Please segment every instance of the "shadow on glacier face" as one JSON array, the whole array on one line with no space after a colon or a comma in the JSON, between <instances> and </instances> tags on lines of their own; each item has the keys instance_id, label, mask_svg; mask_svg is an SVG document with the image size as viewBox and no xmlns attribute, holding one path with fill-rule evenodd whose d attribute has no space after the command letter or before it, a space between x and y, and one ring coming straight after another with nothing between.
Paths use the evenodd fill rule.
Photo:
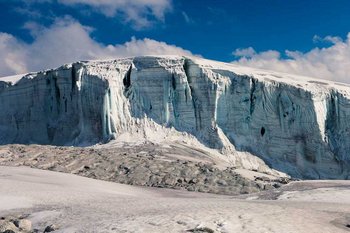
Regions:
<instances>
[{"instance_id":1,"label":"shadow on glacier face","mask_svg":"<svg viewBox=\"0 0 350 233\"><path fill-rule=\"evenodd\" d=\"M217 70L212 70L224 77L229 77L230 84L214 83L203 70L185 62L183 66L183 72L170 72L161 67L154 68L153 72L148 72L136 66L136 71L132 70L124 83L128 84L127 98L131 101L133 117L141 118L145 115L157 123L166 127L173 127L179 131L185 131L195 136L204 144L210 147L219 149L224 146L213 123L220 127L231 142L238 150L251 152L261 158L272 167L296 177L307 178L339 178L344 177L344 161L337 160L337 152L325 141L320 129L320 124L327 119L318 119L315 108L315 104L311 93L300 88L285 84L272 81L262 82L249 76L239 76L229 71ZM329 112L329 107L323 111Z\"/></svg>"},{"instance_id":2,"label":"shadow on glacier face","mask_svg":"<svg viewBox=\"0 0 350 233\"><path fill-rule=\"evenodd\" d=\"M132 117L137 118L143 118L146 116L158 124L168 128L172 127L181 132L185 132L195 136L200 142L210 147L219 149L224 146L218 137L217 128L212 126L216 107L216 89L208 87L209 79L194 65L189 64L187 59L177 60L177 63L172 66L174 70L168 70L161 66L157 65L152 65L152 72L142 59L136 59L134 62L134 68L126 76L123 81L126 90L125 95L130 102Z\"/></svg>"},{"instance_id":3,"label":"shadow on glacier face","mask_svg":"<svg viewBox=\"0 0 350 233\"><path fill-rule=\"evenodd\" d=\"M220 95L218 104L218 125L229 139L236 147L236 149L243 151L248 151L260 157L271 167L289 174L296 177L317 179L322 178L344 178L344 161L340 161L336 159L337 152L330 147L321 134L320 128L319 124L327 119L317 119L314 101L310 92L283 83L263 82L248 76L242 77L226 71L216 71L231 78L231 82L224 93ZM323 111L328 111L328 108Z\"/></svg>"},{"instance_id":4,"label":"shadow on glacier face","mask_svg":"<svg viewBox=\"0 0 350 233\"><path fill-rule=\"evenodd\" d=\"M101 80L101 78L92 75L79 77L75 67L78 64L73 64L72 68L52 70L26 76L14 85L7 86L0 94L1 99L0 108L4 110L0 112L0 144L30 144L34 143L38 144L55 145L77 145L86 146L94 144L102 140L102 136L99 136L101 131L101 119L100 115L103 104L103 94L106 88L106 83ZM79 81L79 89L77 84L78 78L82 78Z\"/></svg>"}]
</instances>

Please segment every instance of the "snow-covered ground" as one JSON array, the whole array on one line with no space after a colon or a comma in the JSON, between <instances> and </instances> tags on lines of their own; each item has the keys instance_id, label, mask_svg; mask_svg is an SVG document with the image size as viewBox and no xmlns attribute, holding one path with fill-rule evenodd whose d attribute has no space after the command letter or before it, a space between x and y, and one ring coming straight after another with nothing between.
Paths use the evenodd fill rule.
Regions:
<instances>
[{"instance_id":1,"label":"snow-covered ground","mask_svg":"<svg viewBox=\"0 0 350 233\"><path fill-rule=\"evenodd\" d=\"M59 226L59 230L54 232L184 232L197 228L198 232L229 232L320 232L325 233L350 232L346 225L350 223L350 195L348 190L350 182L346 181L331 181L297 182L287 185L286 192L281 191L277 194L276 200L261 200L262 196L256 196L257 200L246 200L245 196L233 197L182 191L131 186L90 179L69 174L33 169L25 167L0 167L0 217L12 214L30 214L27 218L32 221L33 227L42 231L45 226L52 224ZM254 199L253 195L248 199Z\"/></svg>"}]
</instances>

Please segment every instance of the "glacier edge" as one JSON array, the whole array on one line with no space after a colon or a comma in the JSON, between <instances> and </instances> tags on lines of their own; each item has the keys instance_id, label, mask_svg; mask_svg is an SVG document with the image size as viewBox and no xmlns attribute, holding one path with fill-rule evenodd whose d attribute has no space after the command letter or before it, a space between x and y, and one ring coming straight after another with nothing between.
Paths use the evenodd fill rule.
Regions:
<instances>
[{"instance_id":1,"label":"glacier edge","mask_svg":"<svg viewBox=\"0 0 350 233\"><path fill-rule=\"evenodd\" d=\"M247 151L261 158L272 167L296 177L344 179L349 179L350 141L350 87L327 81L247 68L203 59L174 56L145 56L115 60L79 62L63 66L59 68L26 75L15 83L0 81L0 143L31 143L61 145L89 145L114 139L124 132L137 132L149 125L158 125L193 135L210 148L214 148L228 154L233 150Z\"/></svg>"}]
</instances>

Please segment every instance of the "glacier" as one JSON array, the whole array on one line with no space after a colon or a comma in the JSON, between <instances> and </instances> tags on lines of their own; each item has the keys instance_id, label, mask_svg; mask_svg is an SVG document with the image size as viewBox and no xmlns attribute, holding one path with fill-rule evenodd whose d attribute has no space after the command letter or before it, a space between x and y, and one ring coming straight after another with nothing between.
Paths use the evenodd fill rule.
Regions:
<instances>
[{"instance_id":1,"label":"glacier","mask_svg":"<svg viewBox=\"0 0 350 233\"><path fill-rule=\"evenodd\" d=\"M245 67L193 57L173 56L143 56L139 57L100 61L83 61L64 65L58 68L29 74L0 78L0 144L21 143L27 144L31 143L59 145L90 145L107 142L126 132L138 132L156 125L192 135L209 148L216 149L229 156L232 150L245 151L249 152L265 161L269 166L297 177L319 179L350 179L350 86L346 84Z\"/></svg>"}]
</instances>

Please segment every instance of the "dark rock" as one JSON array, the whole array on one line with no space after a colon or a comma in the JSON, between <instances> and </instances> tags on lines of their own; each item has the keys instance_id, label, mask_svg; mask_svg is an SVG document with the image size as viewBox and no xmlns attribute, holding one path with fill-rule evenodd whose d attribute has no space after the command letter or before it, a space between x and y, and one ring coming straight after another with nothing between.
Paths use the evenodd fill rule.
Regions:
<instances>
[{"instance_id":1,"label":"dark rock","mask_svg":"<svg viewBox=\"0 0 350 233\"><path fill-rule=\"evenodd\" d=\"M190 184L194 184L198 183L198 179L194 178L190 180L189 183Z\"/></svg>"},{"instance_id":2,"label":"dark rock","mask_svg":"<svg viewBox=\"0 0 350 233\"><path fill-rule=\"evenodd\" d=\"M199 233L204 233L202 232L209 233L214 233L214 230L211 229L207 227L196 227L196 228L188 230L187 230L188 232Z\"/></svg>"},{"instance_id":3,"label":"dark rock","mask_svg":"<svg viewBox=\"0 0 350 233\"><path fill-rule=\"evenodd\" d=\"M48 226L47 226L44 231L44 233L48 232L52 232L58 230L59 229L57 225L53 224Z\"/></svg>"},{"instance_id":4,"label":"dark rock","mask_svg":"<svg viewBox=\"0 0 350 233\"><path fill-rule=\"evenodd\" d=\"M288 184L290 181L290 179L286 177L282 177L280 178L276 181L282 184Z\"/></svg>"},{"instance_id":5,"label":"dark rock","mask_svg":"<svg viewBox=\"0 0 350 233\"><path fill-rule=\"evenodd\" d=\"M271 180L271 179L265 176L260 176L262 177L256 177L255 180L258 180L266 182L270 182Z\"/></svg>"}]
</instances>

